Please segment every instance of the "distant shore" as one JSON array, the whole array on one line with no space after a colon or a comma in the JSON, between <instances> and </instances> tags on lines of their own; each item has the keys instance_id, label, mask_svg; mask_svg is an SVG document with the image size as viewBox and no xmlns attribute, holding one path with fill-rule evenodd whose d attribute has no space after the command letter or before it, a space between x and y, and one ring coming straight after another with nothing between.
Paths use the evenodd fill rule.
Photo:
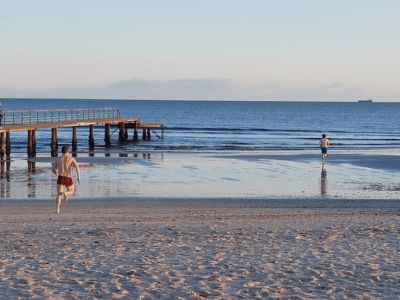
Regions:
<instances>
[{"instance_id":1,"label":"distant shore","mask_svg":"<svg viewBox=\"0 0 400 300\"><path fill-rule=\"evenodd\" d=\"M82 200L73 198L63 206L60 216L53 214L55 201L41 200L0 200L0 297L10 299L19 297L28 298L37 297L81 299L86 298L186 298L201 299L218 297L227 298L278 299L295 297L303 299L328 298L396 298L400 296L398 286L400 200L359 200L311 199L303 202L298 199L125 199L102 199Z\"/></svg>"}]
</instances>

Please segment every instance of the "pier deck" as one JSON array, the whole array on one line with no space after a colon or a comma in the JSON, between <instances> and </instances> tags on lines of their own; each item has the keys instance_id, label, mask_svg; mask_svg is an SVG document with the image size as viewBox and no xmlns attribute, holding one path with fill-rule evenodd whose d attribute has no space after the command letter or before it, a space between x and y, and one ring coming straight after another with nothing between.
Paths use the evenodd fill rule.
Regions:
<instances>
[{"instance_id":1,"label":"pier deck","mask_svg":"<svg viewBox=\"0 0 400 300\"><path fill-rule=\"evenodd\" d=\"M108 118L106 119L80 120L68 121L61 121L44 123L28 124L19 124L3 125L0 129L0 133L9 131L10 132L20 131L35 130L48 129L57 128L80 127L88 126L93 125L104 125L106 124L117 125L120 123L129 123L138 124L138 128L147 128L157 129L161 128L161 124L150 124L149 128L146 124L141 124L141 118ZM129 128L133 128L135 127L129 124Z\"/></svg>"},{"instance_id":2,"label":"pier deck","mask_svg":"<svg viewBox=\"0 0 400 300\"><path fill-rule=\"evenodd\" d=\"M57 130L60 128L72 128L72 145L73 155L76 151L78 142L77 128L82 127L89 127L89 148L93 149L95 145L94 134L94 127L104 127L104 144L107 148L111 146L111 127L118 127L119 131L118 145L122 145L128 142L128 129L133 129L133 142L138 142L138 129L143 129L142 139L147 140L151 139L151 130L161 129L161 138L163 138L163 124L144 124L140 118L121 118L119 109L113 108L100 108L98 109L72 109L64 110L60 109L54 110L25 110L3 111L1 115L0 138L0 156L3 161L4 155L10 156L11 150L11 133L19 131L27 131L27 149L28 157L34 157L36 154L36 131L51 129L51 156L57 156L58 152L58 145Z\"/></svg>"}]
</instances>

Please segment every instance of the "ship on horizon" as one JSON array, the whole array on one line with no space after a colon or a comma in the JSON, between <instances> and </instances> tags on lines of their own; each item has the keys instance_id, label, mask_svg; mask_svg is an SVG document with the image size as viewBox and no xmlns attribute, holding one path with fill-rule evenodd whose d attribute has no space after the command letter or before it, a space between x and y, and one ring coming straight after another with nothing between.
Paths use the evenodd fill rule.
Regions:
<instances>
[{"instance_id":1,"label":"ship on horizon","mask_svg":"<svg viewBox=\"0 0 400 300\"><path fill-rule=\"evenodd\" d=\"M371 103L374 101L370 98L368 100L362 99L357 101L360 103Z\"/></svg>"}]
</instances>

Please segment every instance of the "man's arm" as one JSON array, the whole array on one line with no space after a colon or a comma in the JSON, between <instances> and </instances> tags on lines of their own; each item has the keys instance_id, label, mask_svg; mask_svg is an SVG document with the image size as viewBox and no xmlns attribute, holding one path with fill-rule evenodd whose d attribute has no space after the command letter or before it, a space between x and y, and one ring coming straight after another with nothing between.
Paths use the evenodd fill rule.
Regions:
<instances>
[{"instance_id":1,"label":"man's arm","mask_svg":"<svg viewBox=\"0 0 400 300\"><path fill-rule=\"evenodd\" d=\"M78 182L80 183L80 170L79 166L74 158L73 162L73 166L74 166L76 171L77 177Z\"/></svg>"}]
</instances>

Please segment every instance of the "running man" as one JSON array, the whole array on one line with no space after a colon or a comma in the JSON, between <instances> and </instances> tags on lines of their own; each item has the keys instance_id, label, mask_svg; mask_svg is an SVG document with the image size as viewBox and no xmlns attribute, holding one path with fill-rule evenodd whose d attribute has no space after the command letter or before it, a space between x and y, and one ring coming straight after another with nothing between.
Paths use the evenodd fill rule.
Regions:
<instances>
[{"instance_id":1,"label":"running man","mask_svg":"<svg viewBox=\"0 0 400 300\"><path fill-rule=\"evenodd\" d=\"M56 213L59 214L61 205L62 196L64 197L64 201L68 201L68 197L74 194L75 190L74 185L72 179L72 168L75 168L78 182L80 183L80 170L79 166L76 161L73 157L69 156L69 148L66 144L62 148L62 156L58 157L57 162L53 165L52 172L58 175L57 186L57 202Z\"/></svg>"},{"instance_id":2,"label":"running man","mask_svg":"<svg viewBox=\"0 0 400 300\"><path fill-rule=\"evenodd\" d=\"M330 143L328 137L327 139L326 134L322 134L322 138L320 140L321 156L322 162L326 158L328 154L327 153L328 148Z\"/></svg>"}]
</instances>

